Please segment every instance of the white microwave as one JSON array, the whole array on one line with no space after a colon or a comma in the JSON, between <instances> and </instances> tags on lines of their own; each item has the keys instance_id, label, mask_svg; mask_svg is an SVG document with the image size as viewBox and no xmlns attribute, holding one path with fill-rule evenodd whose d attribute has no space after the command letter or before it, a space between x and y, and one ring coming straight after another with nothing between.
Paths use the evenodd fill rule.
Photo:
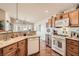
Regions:
<instances>
[{"instance_id":1,"label":"white microwave","mask_svg":"<svg viewBox=\"0 0 79 59\"><path fill-rule=\"evenodd\" d=\"M56 20L55 23L55 27L58 27L69 26L69 18L65 18L65 19Z\"/></svg>"}]
</instances>

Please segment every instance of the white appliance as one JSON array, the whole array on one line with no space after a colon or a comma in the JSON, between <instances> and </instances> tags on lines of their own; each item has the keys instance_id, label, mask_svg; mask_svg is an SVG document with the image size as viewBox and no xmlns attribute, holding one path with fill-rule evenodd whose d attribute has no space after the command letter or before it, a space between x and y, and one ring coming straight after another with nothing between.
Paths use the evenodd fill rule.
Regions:
<instances>
[{"instance_id":1,"label":"white appliance","mask_svg":"<svg viewBox=\"0 0 79 59\"><path fill-rule=\"evenodd\" d=\"M56 20L55 23L55 27L58 27L69 26L69 18L65 18L65 19Z\"/></svg>"},{"instance_id":2,"label":"white appliance","mask_svg":"<svg viewBox=\"0 0 79 59\"><path fill-rule=\"evenodd\" d=\"M28 53L26 54L31 55L38 52L39 51L39 47L40 41L39 43L39 38L34 37L30 38L28 40Z\"/></svg>"},{"instance_id":3,"label":"white appliance","mask_svg":"<svg viewBox=\"0 0 79 59\"><path fill-rule=\"evenodd\" d=\"M50 27L49 26L46 30L45 39L46 45L50 47L51 49L52 45L52 41L50 40L52 40L51 35L52 37L52 28Z\"/></svg>"},{"instance_id":4,"label":"white appliance","mask_svg":"<svg viewBox=\"0 0 79 59\"><path fill-rule=\"evenodd\" d=\"M58 35L52 37L52 49L60 54L64 56L66 55L66 40L64 36L56 36Z\"/></svg>"}]
</instances>

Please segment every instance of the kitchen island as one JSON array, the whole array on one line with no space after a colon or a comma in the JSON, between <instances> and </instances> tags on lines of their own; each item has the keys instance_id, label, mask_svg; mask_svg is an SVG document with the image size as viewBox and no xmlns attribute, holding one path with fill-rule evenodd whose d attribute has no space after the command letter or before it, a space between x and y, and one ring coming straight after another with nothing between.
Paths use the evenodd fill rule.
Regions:
<instances>
[{"instance_id":1,"label":"kitchen island","mask_svg":"<svg viewBox=\"0 0 79 59\"><path fill-rule=\"evenodd\" d=\"M31 55L39 52L40 50L40 36L36 35L31 35L33 36L20 36L13 38L9 38L9 39L5 41L3 40L0 41L0 55L7 56L18 56ZM31 52L32 51L34 52Z\"/></svg>"}]
</instances>

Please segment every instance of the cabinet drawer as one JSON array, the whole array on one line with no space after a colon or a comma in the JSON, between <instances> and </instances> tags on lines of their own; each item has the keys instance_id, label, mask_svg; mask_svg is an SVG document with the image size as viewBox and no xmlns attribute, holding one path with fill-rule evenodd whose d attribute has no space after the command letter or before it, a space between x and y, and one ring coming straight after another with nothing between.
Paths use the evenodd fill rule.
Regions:
<instances>
[{"instance_id":1,"label":"cabinet drawer","mask_svg":"<svg viewBox=\"0 0 79 59\"><path fill-rule=\"evenodd\" d=\"M5 56L17 56L17 55L16 51L12 51L6 54L3 55Z\"/></svg>"},{"instance_id":2,"label":"cabinet drawer","mask_svg":"<svg viewBox=\"0 0 79 59\"><path fill-rule=\"evenodd\" d=\"M73 40L69 39L67 40L67 44L78 46L78 41Z\"/></svg>"},{"instance_id":3,"label":"cabinet drawer","mask_svg":"<svg viewBox=\"0 0 79 59\"><path fill-rule=\"evenodd\" d=\"M21 40L23 41L18 42L18 45L22 47L22 46L26 46L25 45L26 40Z\"/></svg>"},{"instance_id":4,"label":"cabinet drawer","mask_svg":"<svg viewBox=\"0 0 79 59\"><path fill-rule=\"evenodd\" d=\"M71 51L75 53L78 53L78 47L70 46L66 48L68 49L67 50Z\"/></svg>"},{"instance_id":5,"label":"cabinet drawer","mask_svg":"<svg viewBox=\"0 0 79 59\"><path fill-rule=\"evenodd\" d=\"M3 55L7 54L13 51L16 51L17 49L17 43L14 44L9 46L8 46L4 48L3 49Z\"/></svg>"},{"instance_id":6,"label":"cabinet drawer","mask_svg":"<svg viewBox=\"0 0 79 59\"><path fill-rule=\"evenodd\" d=\"M70 53L67 53L67 56L78 56L78 54L72 53L74 54Z\"/></svg>"},{"instance_id":7,"label":"cabinet drawer","mask_svg":"<svg viewBox=\"0 0 79 59\"><path fill-rule=\"evenodd\" d=\"M78 56L79 54L72 51L68 49L67 51L67 55L70 56Z\"/></svg>"}]
</instances>

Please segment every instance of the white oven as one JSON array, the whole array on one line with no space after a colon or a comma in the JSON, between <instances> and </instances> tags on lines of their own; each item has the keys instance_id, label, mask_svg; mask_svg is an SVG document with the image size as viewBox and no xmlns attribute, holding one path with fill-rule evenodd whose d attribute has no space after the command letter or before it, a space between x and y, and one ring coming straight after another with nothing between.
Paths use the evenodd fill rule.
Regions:
<instances>
[{"instance_id":1,"label":"white oven","mask_svg":"<svg viewBox=\"0 0 79 59\"><path fill-rule=\"evenodd\" d=\"M57 36L53 36L52 39L52 49L56 51L57 52L62 55L66 55L66 42L65 37Z\"/></svg>"}]
</instances>

